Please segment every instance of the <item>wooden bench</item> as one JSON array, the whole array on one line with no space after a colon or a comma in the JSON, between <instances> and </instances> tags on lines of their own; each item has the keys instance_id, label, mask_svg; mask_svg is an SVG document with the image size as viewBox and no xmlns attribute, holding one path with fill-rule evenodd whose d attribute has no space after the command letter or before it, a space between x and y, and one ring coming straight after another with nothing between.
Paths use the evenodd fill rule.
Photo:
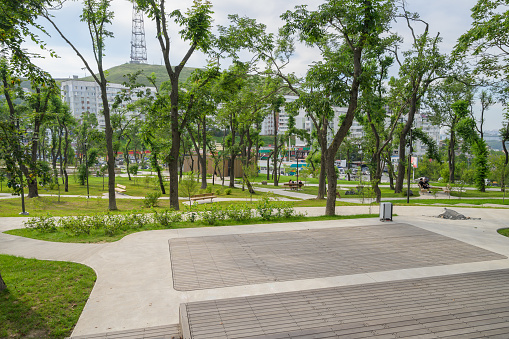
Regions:
<instances>
[{"instance_id":1,"label":"wooden bench","mask_svg":"<svg viewBox=\"0 0 509 339\"><path fill-rule=\"evenodd\" d=\"M303 183L284 183L284 185L283 185L285 189L288 188L290 188L292 190L296 190L300 189L303 185Z\"/></svg>"},{"instance_id":2,"label":"wooden bench","mask_svg":"<svg viewBox=\"0 0 509 339\"><path fill-rule=\"evenodd\" d=\"M205 194L200 194L194 195L190 197L190 201L195 201L200 200L211 199L211 203L213 198L218 198L212 193L203 193Z\"/></svg>"},{"instance_id":3,"label":"wooden bench","mask_svg":"<svg viewBox=\"0 0 509 339\"><path fill-rule=\"evenodd\" d=\"M117 187L115 189L116 192L121 193L125 193L126 191L126 186L118 184L116 185Z\"/></svg>"}]
</instances>

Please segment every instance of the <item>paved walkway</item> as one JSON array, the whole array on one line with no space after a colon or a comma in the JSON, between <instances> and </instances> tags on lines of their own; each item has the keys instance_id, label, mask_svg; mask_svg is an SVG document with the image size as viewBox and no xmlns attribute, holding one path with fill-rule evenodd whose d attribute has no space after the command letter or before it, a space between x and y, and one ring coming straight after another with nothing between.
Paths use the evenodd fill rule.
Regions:
<instances>
[{"instance_id":1,"label":"paved walkway","mask_svg":"<svg viewBox=\"0 0 509 339\"><path fill-rule=\"evenodd\" d=\"M0 253L43 259L79 262L91 267L97 272L97 281L73 333L75 336L179 324L179 305L210 300L302 291L320 288L333 288L371 283L446 276L453 274L509 269L509 243L509 239L495 233L498 228L509 227L508 211L500 209L457 208L460 213L482 220L453 221L436 218L444 209L439 207L412 207L396 206L394 224L379 222L378 218L262 225L252 225L190 229L148 231L129 235L117 242L104 244L76 244L54 243L22 238L0 233ZM297 270L300 258L287 267L293 267L293 278L288 275L283 279L259 281L239 284L206 285L206 289L189 289L178 291L173 286L174 276L168 242L181 242L185 239L202 240L206 237L241 237L250 244L245 251L255 250L254 242L264 238L268 232L280 238L283 243L286 235L295 240L296 247L286 243L284 247L275 242L272 249L281 249L279 256L267 256L262 259L266 266L274 270L282 256L289 260L289 248L296 250L302 243L298 235L303 233L319 235L321 229L326 241L333 233L349 235L353 228L361 229L363 234L374 232L371 241L366 237L364 246L372 252L367 260L380 258L381 266L358 271L338 271L316 276L301 275ZM443 240L448 246L430 249L430 252L441 251L436 257L423 264L397 266L384 266L383 261L390 263L390 251L397 257L402 243L395 240L374 242L380 229L390 230L397 223L406 224L405 228L435 239ZM22 227L23 218L0 218L0 231ZM368 213L369 206L337 207L337 214ZM464 257L442 262L457 250L459 245ZM319 215L324 212L324 208L306 208L307 215ZM414 257L410 254L405 262L411 262ZM353 267L358 265L352 256Z\"/></svg>"}]
</instances>

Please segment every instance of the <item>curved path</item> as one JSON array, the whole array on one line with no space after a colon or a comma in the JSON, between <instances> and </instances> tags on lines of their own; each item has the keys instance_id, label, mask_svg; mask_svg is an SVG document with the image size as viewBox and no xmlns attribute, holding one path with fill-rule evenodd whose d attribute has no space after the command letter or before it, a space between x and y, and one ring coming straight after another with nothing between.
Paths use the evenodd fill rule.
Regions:
<instances>
[{"instance_id":1,"label":"curved path","mask_svg":"<svg viewBox=\"0 0 509 339\"><path fill-rule=\"evenodd\" d=\"M194 237L332 228L356 226L376 226L382 224L377 218L261 225L252 225L190 229L148 231L129 235L117 242L101 244L74 244L45 242L0 233L0 253L40 259L78 262L92 267L97 274L97 281L72 335L83 335L173 324L179 323L179 305L183 303L232 297L304 290L315 288L351 285L377 281L388 281L509 268L509 259L495 260L428 267L422 267L321 278L286 281L188 291L178 291L173 288L171 262L168 243L169 239ZM509 239L496 234L496 229L509 226L507 209L453 208L461 213L481 220L452 221L434 218L444 210L439 207L404 207L396 206L394 210L398 215L394 220L430 231L509 257ZM13 218L0 218L0 232L21 227L25 217ZM337 207L337 214L351 214L368 213L369 206ZM322 215L324 208L306 208L297 210L306 212L310 215ZM375 205L373 212L379 211Z\"/></svg>"}]
</instances>

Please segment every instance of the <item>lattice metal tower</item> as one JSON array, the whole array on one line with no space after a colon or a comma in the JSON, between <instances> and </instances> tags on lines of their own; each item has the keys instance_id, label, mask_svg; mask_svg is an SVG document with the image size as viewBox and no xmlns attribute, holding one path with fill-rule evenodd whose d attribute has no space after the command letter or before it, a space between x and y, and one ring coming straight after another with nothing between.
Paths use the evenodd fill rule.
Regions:
<instances>
[{"instance_id":1,"label":"lattice metal tower","mask_svg":"<svg viewBox=\"0 0 509 339\"><path fill-rule=\"evenodd\" d=\"M143 15L138 9L136 2L133 2L132 32L131 49L130 63L147 63L147 54L145 38L144 24Z\"/></svg>"}]
</instances>

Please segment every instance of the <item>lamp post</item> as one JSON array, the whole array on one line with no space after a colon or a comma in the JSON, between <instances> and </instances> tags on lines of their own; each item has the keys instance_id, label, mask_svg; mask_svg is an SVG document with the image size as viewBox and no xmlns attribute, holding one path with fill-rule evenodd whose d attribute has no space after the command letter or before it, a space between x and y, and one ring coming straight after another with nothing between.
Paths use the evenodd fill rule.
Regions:
<instances>
[{"instance_id":1,"label":"lamp post","mask_svg":"<svg viewBox=\"0 0 509 339\"><path fill-rule=\"evenodd\" d=\"M299 156L300 154L299 150L295 150L295 153L297 165L296 176L297 180L297 184L299 184Z\"/></svg>"},{"instance_id":2,"label":"lamp post","mask_svg":"<svg viewBox=\"0 0 509 339\"><path fill-rule=\"evenodd\" d=\"M24 192L23 173L21 169L19 170L19 176L20 180L21 196L22 212L19 213L19 215L29 215L29 212L26 211L25 206ZM18 118L16 122L18 133L18 135L20 139L22 138L19 119ZM16 151L19 153L18 156L22 156L21 155L20 143L19 145L18 143ZM21 168L21 164L20 163L20 167Z\"/></svg>"},{"instance_id":3,"label":"lamp post","mask_svg":"<svg viewBox=\"0 0 509 339\"><path fill-rule=\"evenodd\" d=\"M85 163L86 175L87 193L87 199L90 199L89 192L89 180L88 176L89 176L88 168L88 164L87 147L87 139L84 143L85 155Z\"/></svg>"},{"instance_id":4,"label":"lamp post","mask_svg":"<svg viewBox=\"0 0 509 339\"><path fill-rule=\"evenodd\" d=\"M407 181L407 203L409 203L410 189L410 174L412 169L411 168L411 159L413 150L412 145L412 130L411 128L409 134L410 138L409 153L408 158L408 162Z\"/></svg>"}]
</instances>

